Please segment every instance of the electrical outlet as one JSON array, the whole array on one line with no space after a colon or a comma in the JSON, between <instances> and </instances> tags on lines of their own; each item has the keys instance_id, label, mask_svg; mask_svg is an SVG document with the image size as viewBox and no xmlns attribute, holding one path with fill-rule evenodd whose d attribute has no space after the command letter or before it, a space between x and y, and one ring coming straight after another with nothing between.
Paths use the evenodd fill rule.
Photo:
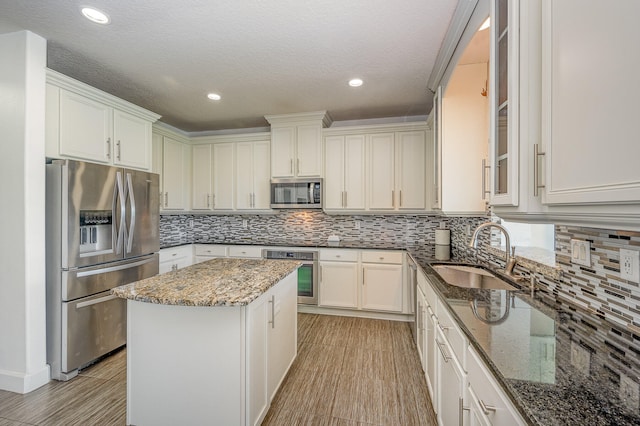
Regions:
<instances>
[{"instance_id":1,"label":"electrical outlet","mask_svg":"<svg viewBox=\"0 0 640 426\"><path fill-rule=\"evenodd\" d=\"M355 220L354 225L354 229L359 230L361 226L361 221L359 220Z\"/></svg>"},{"instance_id":2,"label":"electrical outlet","mask_svg":"<svg viewBox=\"0 0 640 426\"><path fill-rule=\"evenodd\" d=\"M189 225L190 229L193 229L194 227L194 220L192 219L189 220Z\"/></svg>"},{"instance_id":3,"label":"electrical outlet","mask_svg":"<svg viewBox=\"0 0 640 426\"><path fill-rule=\"evenodd\" d=\"M640 407L640 389L639 385L626 375L622 373L620 375L620 387L619 396L625 406L630 410L636 413Z\"/></svg>"},{"instance_id":4,"label":"electrical outlet","mask_svg":"<svg viewBox=\"0 0 640 426\"><path fill-rule=\"evenodd\" d=\"M467 236L471 236L471 227L468 223L465 228L465 231Z\"/></svg>"},{"instance_id":5,"label":"electrical outlet","mask_svg":"<svg viewBox=\"0 0 640 426\"><path fill-rule=\"evenodd\" d=\"M591 362L590 357L591 355L589 351L578 343L572 340L570 350L570 361L571 365L575 367L581 373L586 376L590 376L590 364Z\"/></svg>"},{"instance_id":6,"label":"electrical outlet","mask_svg":"<svg viewBox=\"0 0 640 426\"><path fill-rule=\"evenodd\" d=\"M247 229L248 227L248 221L247 219L243 219L242 221L242 225L243 229Z\"/></svg>"},{"instance_id":7,"label":"electrical outlet","mask_svg":"<svg viewBox=\"0 0 640 426\"><path fill-rule=\"evenodd\" d=\"M589 241L572 239L570 240L571 248L571 262L574 263L590 267L591 265L591 254L590 243Z\"/></svg>"},{"instance_id":8,"label":"electrical outlet","mask_svg":"<svg viewBox=\"0 0 640 426\"><path fill-rule=\"evenodd\" d=\"M621 278L630 281L637 283L640 283L640 251L636 251L627 249L620 249L620 272Z\"/></svg>"}]
</instances>

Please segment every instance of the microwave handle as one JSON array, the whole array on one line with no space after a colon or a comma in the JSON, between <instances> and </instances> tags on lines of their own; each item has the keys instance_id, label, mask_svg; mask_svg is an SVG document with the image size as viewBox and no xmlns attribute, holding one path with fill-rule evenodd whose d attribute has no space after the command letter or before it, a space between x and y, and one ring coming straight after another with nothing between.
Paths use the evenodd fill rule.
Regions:
<instances>
[{"instance_id":1,"label":"microwave handle","mask_svg":"<svg viewBox=\"0 0 640 426\"><path fill-rule=\"evenodd\" d=\"M314 202L314 183L312 182L308 184L309 198L309 202L312 203Z\"/></svg>"}]
</instances>

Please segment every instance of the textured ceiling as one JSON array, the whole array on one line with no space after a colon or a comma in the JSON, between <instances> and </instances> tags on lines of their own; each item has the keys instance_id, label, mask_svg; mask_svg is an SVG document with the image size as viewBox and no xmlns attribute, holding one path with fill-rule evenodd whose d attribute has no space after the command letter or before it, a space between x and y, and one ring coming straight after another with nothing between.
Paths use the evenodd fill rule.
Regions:
<instances>
[{"instance_id":1,"label":"textured ceiling","mask_svg":"<svg viewBox=\"0 0 640 426\"><path fill-rule=\"evenodd\" d=\"M425 86L457 2L452 0L121 0L0 0L0 33L26 29L48 39L48 67L162 115L161 121L188 132L259 127L268 125L263 115L327 110L335 121L425 115L431 110L431 95ZM109 14L112 23L102 27L81 17L80 6L91 5ZM346 82L354 77L363 78L364 86L353 89ZM208 92L220 93L222 100L213 103L205 97Z\"/></svg>"}]
</instances>

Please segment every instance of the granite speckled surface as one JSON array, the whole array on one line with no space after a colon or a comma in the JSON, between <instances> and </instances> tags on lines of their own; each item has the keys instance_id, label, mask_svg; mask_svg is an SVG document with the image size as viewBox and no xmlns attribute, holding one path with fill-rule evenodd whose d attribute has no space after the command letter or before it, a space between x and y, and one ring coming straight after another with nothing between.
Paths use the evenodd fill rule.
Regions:
<instances>
[{"instance_id":1,"label":"granite speckled surface","mask_svg":"<svg viewBox=\"0 0 640 426\"><path fill-rule=\"evenodd\" d=\"M112 289L112 294L121 298L144 302L169 305L200 306L242 306L250 303L301 265L298 261L218 258L176 270Z\"/></svg>"},{"instance_id":2,"label":"granite speckled surface","mask_svg":"<svg viewBox=\"0 0 640 426\"><path fill-rule=\"evenodd\" d=\"M627 386L637 391L640 380L640 336L625 328L606 320L596 312L587 311L543 291L537 291L532 298L529 288L514 283L518 291L470 289L461 288L445 283L430 265L431 261L417 253L412 253L468 338L471 345L485 362L525 420L531 425L640 425L639 400L620 391Z\"/></svg>"}]
</instances>

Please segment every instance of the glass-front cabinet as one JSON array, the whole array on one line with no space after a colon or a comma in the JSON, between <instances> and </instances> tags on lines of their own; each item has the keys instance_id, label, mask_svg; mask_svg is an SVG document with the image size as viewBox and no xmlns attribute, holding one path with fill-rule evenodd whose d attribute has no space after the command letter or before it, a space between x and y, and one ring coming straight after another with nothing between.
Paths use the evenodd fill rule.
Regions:
<instances>
[{"instance_id":1,"label":"glass-front cabinet","mask_svg":"<svg viewBox=\"0 0 640 426\"><path fill-rule=\"evenodd\" d=\"M491 6L491 45L490 49L491 72L490 108L491 126L490 136L491 142L491 162L492 166L491 187L491 204L496 205L518 206L518 140L518 116L519 112L518 91L518 75L519 71L518 50L518 16L519 2L507 0L493 0Z\"/></svg>"}]
</instances>

